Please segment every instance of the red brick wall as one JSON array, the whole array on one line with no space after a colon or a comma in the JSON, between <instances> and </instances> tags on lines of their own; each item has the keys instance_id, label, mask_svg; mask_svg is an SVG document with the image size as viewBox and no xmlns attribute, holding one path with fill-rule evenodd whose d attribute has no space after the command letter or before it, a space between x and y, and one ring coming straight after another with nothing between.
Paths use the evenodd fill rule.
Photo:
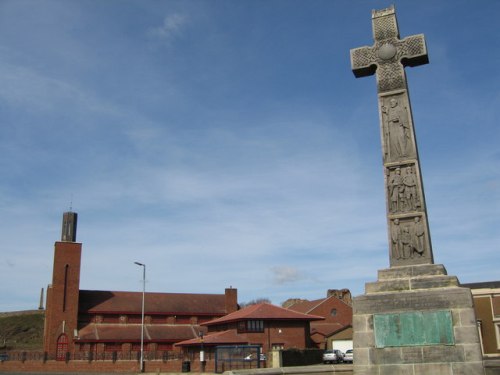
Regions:
<instances>
[{"instance_id":1,"label":"red brick wall","mask_svg":"<svg viewBox=\"0 0 500 375\"><path fill-rule=\"evenodd\" d=\"M348 305L342 301L334 297L331 297L311 311L308 312L308 314L316 315L324 317L325 319L324 321L320 321L320 323L339 323L345 326L352 324L352 307ZM335 317L332 314L332 309L337 309Z\"/></svg>"},{"instance_id":2,"label":"red brick wall","mask_svg":"<svg viewBox=\"0 0 500 375\"><path fill-rule=\"evenodd\" d=\"M44 350L51 356L56 356L57 342L60 335L64 333L68 336L69 341L68 348L69 353L73 351L73 340L74 331L77 327L79 289L80 275L81 253L82 246L80 243L66 242L55 242L53 274L52 283L47 291L46 316L45 327Z\"/></svg>"},{"instance_id":3,"label":"red brick wall","mask_svg":"<svg viewBox=\"0 0 500 375\"><path fill-rule=\"evenodd\" d=\"M271 349L273 344L282 344L284 349L296 348L303 349L311 347L309 332L310 329L308 321L285 321L287 320L275 321L272 320L268 321L264 321L264 332L241 332L237 335L252 345L261 345L263 352L266 353ZM230 323L227 327L228 330L233 330L237 331L237 323ZM210 333L217 331L217 327L209 327Z\"/></svg>"},{"instance_id":4,"label":"red brick wall","mask_svg":"<svg viewBox=\"0 0 500 375\"><path fill-rule=\"evenodd\" d=\"M68 361L70 362L49 361L45 362L39 361L6 361L0 363L0 373L23 372L47 372L70 373L91 373L96 372L119 373L134 372L138 373L140 369L138 361L118 361L114 363L111 361ZM168 361L164 362L160 361L145 361L145 372L181 372L182 368L182 360ZM195 362L191 364L191 371L199 371L199 364ZM214 368L213 361L207 364L207 371Z\"/></svg>"},{"instance_id":5,"label":"red brick wall","mask_svg":"<svg viewBox=\"0 0 500 375\"><path fill-rule=\"evenodd\" d=\"M234 312L238 310L237 299L237 289L230 288L226 288L225 291L226 304L225 302L226 314L228 314Z\"/></svg>"}]
</instances>

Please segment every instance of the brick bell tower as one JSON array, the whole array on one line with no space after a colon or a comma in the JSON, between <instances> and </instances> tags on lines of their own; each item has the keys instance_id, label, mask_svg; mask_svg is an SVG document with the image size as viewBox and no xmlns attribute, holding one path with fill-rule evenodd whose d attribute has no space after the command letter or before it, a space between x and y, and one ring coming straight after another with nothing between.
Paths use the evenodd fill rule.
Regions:
<instances>
[{"instance_id":1,"label":"brick bell tower","mask_svg":"<svg viewBox=\"0 0 500 375\"><path fill-rule=\"evenodd\" d=\"M55 242L52 283L47 287L47 294L44 336L44 350L48 355L48 359L66 360L68 353L72 353L74 348L73 340L77 333L81 255L82 243L76 243L77 213L71 212L65 212L63 216L61 241Z\"/></svg>"}]
</instances>

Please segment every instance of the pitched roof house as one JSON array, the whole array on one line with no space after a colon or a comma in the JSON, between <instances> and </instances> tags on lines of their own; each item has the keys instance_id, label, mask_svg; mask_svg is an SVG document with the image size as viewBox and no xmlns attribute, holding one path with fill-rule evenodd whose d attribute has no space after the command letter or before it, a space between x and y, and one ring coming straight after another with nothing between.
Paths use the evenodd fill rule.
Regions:
<instances>
[{"instance_id":1,"label":"pitched roof house","mask_svg":"<svg viewBox=\"0 0 500 375\"><path fill-rule=\"evenodd\" d=\"M208 327L208 332L204 337L183 341L175 345L187 348L199 348L202 342L206 348L222 345L257 345L261 347L263 354L272 349L282 349L295 348L302 349L311 347L311 341L309 335L311 321L323 320L323 317L289 310L266 303L252 305L217 319L202 323L202 326Z\"/></svg>"},{"instance_id":2,"label":"pitched roof house","mask_svg":"<svg viewBox=\"0 0 500 375\"><path fill-rule=\"evenodd\" d=\"M323 320L311 322L310 329L310 336L316 348L325 349L332 349L331 342L333 337L343 330L342 340L352 340L352 332L350 337L345 337L346 328L352 327L352 310L350 293L347 289L339 290L331 290L326 298L319 299L311 301L306 301L300 300L287 308L294 311L323 317Z\"/></svg>"}]
</instances>

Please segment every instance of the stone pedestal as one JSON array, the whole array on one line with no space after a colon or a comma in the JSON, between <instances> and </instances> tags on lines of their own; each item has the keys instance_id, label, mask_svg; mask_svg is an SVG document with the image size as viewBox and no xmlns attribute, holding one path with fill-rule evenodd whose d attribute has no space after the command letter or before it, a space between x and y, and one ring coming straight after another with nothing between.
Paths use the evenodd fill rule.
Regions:
<instances>
[{"instance_id":1,"label":"stone pedestal","mask_svg":"<svg viewBox=\"0 0 500 375\"><path fill-rule=\"evenodd\" d=\"M456 277L447 275L443 265L426 264L395 267L378 271L378 281L366 284L365 294L353 299L354 359L354 375L390 375L394 374L417 375L484 375L479 336L470 289L460 287Z\"/></svg>"}]
</instances>

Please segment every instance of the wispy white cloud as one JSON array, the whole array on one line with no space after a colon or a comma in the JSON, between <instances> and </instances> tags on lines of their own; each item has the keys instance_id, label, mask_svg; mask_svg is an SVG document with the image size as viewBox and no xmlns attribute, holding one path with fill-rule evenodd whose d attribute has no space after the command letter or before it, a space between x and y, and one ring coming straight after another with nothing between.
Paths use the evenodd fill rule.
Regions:
<instances>
[{"instance_id":1,"label":"wispy white cloud","mask_svg":"<svg viewBox=\"0 0 500 375\"><path fill-rule=\"evenodd\" d=\"M294 267L288 266L276 266L271 268L273 275L273 279L275 283L280 284L292 283L300 280L302 277L298 269Z\"/></svg>"},{"instance_id":2,"label":"wispy white cloud","mask_svg":"<svg viewBox=\"0 0 500 375\"><path fill-rule=\"evenodd\" d=\"M152 37L160 39L164 41L169 42L178 37L186 26L188 22L188 18L186 15L177 13L166 15L161 26L153 27L148 30L148 34Z\"/></svg>"}]
</instances>

